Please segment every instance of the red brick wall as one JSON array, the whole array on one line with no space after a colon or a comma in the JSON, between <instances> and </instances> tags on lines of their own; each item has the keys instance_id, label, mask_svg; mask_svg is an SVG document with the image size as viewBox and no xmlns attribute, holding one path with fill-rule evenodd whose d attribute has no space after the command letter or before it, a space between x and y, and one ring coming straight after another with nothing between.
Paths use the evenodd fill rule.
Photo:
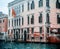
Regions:
<instances>
[{"instance_id":1,"label":"red brick wall","mask_svg":"<svg viewBox=\"0 0 60 49\"><path fill-rule=\"evenodd\" d=\"M8 22L8 18L1 18L0 21L1 19L2 23L0 23L0 32L7 32ZM3 21L4 21L4 22L3 23Z\"/></svg>"}]
</instances>

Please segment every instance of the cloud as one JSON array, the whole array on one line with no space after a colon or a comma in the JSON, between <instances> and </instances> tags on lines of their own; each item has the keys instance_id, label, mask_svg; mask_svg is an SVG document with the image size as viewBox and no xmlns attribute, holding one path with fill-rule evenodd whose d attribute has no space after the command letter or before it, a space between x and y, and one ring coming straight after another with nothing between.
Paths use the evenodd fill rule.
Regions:
<instances>
[{"instance_id":1,"label":"cloud","mask_svg":"<svg viewBox=\"0 0 60 49\"><path fill-rule=\"evenodd\" d=\"M0 12L1 10L4 14L8 14L8 3L12 2L14 0L1 0L0 3Z\"/></svg>"}]
</instances>

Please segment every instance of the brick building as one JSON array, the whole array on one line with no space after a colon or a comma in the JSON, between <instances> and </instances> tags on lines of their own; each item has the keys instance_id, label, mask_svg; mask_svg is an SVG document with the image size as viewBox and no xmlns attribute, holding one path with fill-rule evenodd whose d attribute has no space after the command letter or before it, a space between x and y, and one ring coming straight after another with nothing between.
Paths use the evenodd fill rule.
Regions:
<instances>
[{"instance_id":1,"label":"brick building","mask_svg":"<svg viewBox=\"0 0 60 49\"><path fill-rule=\"evenodd\" d=\"M1 11L0 13L0 40L5 40L5 37L7 34L8 22L8 16L7 15L2 13Z\"/></svg>"}]
</instances>

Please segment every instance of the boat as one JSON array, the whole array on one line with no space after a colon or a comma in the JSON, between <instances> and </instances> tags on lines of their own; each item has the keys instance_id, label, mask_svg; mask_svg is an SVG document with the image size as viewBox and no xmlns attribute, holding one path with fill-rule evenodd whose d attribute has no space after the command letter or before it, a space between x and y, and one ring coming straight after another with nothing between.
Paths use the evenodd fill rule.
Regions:
<instances>
[{"instance_id":1,"label":"boat","mask_svg":"<svg viewBox=\"0 0 60 49\"><path fill-rule=\"evenodd\" d=\"M60 43L60 36L50 36L47 38L49 43Z\"/></svg>"}]
</instances>

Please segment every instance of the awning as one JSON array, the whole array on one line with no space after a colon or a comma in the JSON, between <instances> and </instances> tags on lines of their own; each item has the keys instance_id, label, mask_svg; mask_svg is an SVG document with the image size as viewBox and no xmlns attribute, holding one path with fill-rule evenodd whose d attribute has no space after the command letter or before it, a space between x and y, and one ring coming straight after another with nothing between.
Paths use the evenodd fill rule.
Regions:
<instances>
[{"instance_id":1,"label":"awning","mask_svg":"<svg viewBox=\"0 0 60 49\"><path fill-rule=\"evenodd\" d=\"M56 28L51 28L50 30L53 32L58 32L58 29Z\"/></svg>"},{"instance_id":2,"label":"awning","mask_svg":"<svg viewBox=\"0 0 60 49\"><path fill-rule=\"evenodd\" d=\"M46 37L50 35L47 33L46 33L45 37L46 35ZM44 33L42 35L44 38Z\"/></svg>"},{"instance_id":3,"label":"awning","mask_svg":"<svg viewBox=\"0 0 60 49\"><path fill-rule=\"evenodd\" d=\"M57 29L53 29L52 32L58 32L58 30Z\"/></svg>"},{"instance_id":4,"label":"awning","mask_svg":"<svg viewBox=\"0 0 60 49\"><path fill-rule=\"evenodd\" d=\"M39 37L40 35L40 33L38 32L34 32L33 36L35 37Z\"/></svg>"}]
</instances>

